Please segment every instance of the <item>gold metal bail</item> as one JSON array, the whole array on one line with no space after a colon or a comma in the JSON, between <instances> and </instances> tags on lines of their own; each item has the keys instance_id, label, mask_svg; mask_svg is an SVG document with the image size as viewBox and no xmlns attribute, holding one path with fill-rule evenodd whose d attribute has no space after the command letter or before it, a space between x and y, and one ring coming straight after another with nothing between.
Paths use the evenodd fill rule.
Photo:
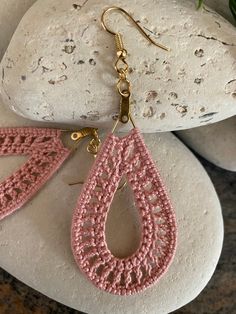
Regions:
<instances>
[{"instance_id":1,"label":"gold metal bail","mask_svg":"<svg viewBox=\"0 0 236 314\"><path fill-rule=\"evenodd\" d=\"M87 147L87 151L92 154L96 156L97 155L100 143L101 142L98 135L98 129L96 128L86 127L78 131L74 132L71 133L71 139L74 141L79 141L83 138L87 136L93 137L92 138Z\"/></svg>"},{"instance_id":2,"label":"gold metal bail","mask_svg":"<svg viewBox=\"0 0 236 314\"><path fill-rule=\"evenodd\" d=\"M91 138L91 139L87 147L87 151L95 156L97 155L100 143L101 143L101 141L98 134L98 129L96 128L86 127L77 131L61 130L65 133L63 134L68 134L68 135L72 141L76 143L77 144L72 146L74 147L71 149L76 149L79 142L84 138L88 136Z\"/></svg>"}]
</instances>

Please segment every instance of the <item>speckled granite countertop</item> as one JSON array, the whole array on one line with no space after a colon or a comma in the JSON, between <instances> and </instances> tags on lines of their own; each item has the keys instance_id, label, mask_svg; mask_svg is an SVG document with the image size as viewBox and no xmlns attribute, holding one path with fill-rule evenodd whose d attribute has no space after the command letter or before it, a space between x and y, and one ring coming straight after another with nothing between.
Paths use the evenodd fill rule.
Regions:
<instances>
[{"instance_id":1,"label":"speckled granite countertop","mask_svg":"<svg viewBox=\"0 0 236 314\"><path fill-rule=\"evenodd\" d=\"M181 309L174 312L176 314L236 314L236 223L236 173L225 171L214 166L202 159L200 159L206 169L212 180L218 193L222 205L225 228L225 237L223 251L216 272L206 288L203 291L195 300ZM56 302L51 300L23 284L0 268L0 314L28 314L33 313L40 314L55 313L59 314L76 313L82 313L69 308Z\"/></svg>"}]
</instances>

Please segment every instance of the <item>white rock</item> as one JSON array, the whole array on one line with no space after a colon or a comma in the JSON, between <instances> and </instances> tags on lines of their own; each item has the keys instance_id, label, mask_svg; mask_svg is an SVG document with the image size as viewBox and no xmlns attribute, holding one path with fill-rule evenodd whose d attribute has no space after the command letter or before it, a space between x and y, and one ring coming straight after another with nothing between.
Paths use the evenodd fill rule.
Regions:
<instances>
[{"instance_id":1,"label":"white rock","mask_svg":"<svg viewBox=\"0 0 236 314\"><path fill-rule=\"evenodd\" d=\"M178 226L178 244L175 258L168 272L156 285L142 293L131 297L122 297L110 295L95 288L80 272L75 264L70 247L70 227L73 210L80 190L80 186L68 186L72 182L84 179L92 163L93 159L87 155L85 144L82 144L76 153L50 181L26 206L4 220L0 222L0 266L31 287L56 300L79 310L93 314L112 313L116 314L125 313L130 314L135 313L164 314L169 313L182 306L194 299L206 285L213 273L221 251L223 235L223 225L220 205L211 181L201 165L188 149L174 136L170 133L157 135L151 134L145 136L146 141L166 183L176 211ZM125 247L127 253L137 241L137 235L134 231L137 225L132 221L134 213L130 197L125 189L116 199L109 217L108 230L108 241L111 251L120 250ZM0 125L5 126L35 125L35 123L19 118L8 109L0 106ZM12 157L0 158L0 175L2 179L13 171L23 162L22 158ZM117 241L113 240L115 232Z\"/></svg>"},{"instance_id":2,"label":"white rock","mask_svg":"<svg viewBox=\"0 0 236 314\"><path fill-rule=\"evenodd\" d=\"M190 130L185 130L176 132L179 137L188 145L202 156L214 164L227 170L236 171L236 144L235 140L236 136L236 118L234 117L221 122L210 125L202 127L195 128ZM229 9L229 0L223 0L219 1L217 0L207 0L203 2L210 6L218 12L224 16L230 21L235 24L235 22ZM204 11L210 9L203 6ZM236 84L235 87L236 90Z\"/></svg>"},{"instance_id":3,"label":"white rock","mask_svg":"<svg viewBox=\"0 0 236 314\"><path fill-rule=\"evenodd\" d=\"M6 49L15 30L19 22L24 14L28 9L36 0L22 0L18 1L12 0L1 0L0 3L0 57L0 61Z\"/></svg>"},{"instance_id":4,"label":"white rock","mask_svg":"<svg viewBox=\"0 0 236 314\"><path fill-rule=\"evenodd\" d=\"M214 164L222 168L232 171L236 171L236 116L231 118L211 125L202 127L189 130L180 131L176 133L187 145L193 149L199 154Z\"/></svg>"},{"instance_id":5,"label":"white rock","mask_svg":"<svg viewBox=\"0 0 236 314\"><path fill-rule=\"evenodd\" d=\"M234 19L229 7L229 0L204 0L204 3L208 6L213 9L217 12L223 16L233 24L235 25L236 23L235 19ZM208 10L210 9L208 8L203 5L203 9ZM213 11L212 13L214 14Z\"/></svg>"},{"instance_id":6,"label":"white rock","mask_svg":"<svg viewBox=\"0 0 236 314\"><path fill-rule=\"evenodd\" d=\"M133 87L133 98L135 120L143 131L150 132L184 129L215 122L234 115L236 111L236 91L235 87L236 71L236 32L233 26L217 14L202 10L196 11L195 1L156 0L135 2L126 0L125 8L148 29L156 34L156 40L173 49L169 53L149 45L133 27L120 15L109 22L124 35L125 45L129 52L128 61L132 71L130 77ZM91 124L95 126L110 127L118 110L119 99L115 90L116 74L112 67L115 60L114 38L100 27L100 17L104 8L115 3L111 0L93 0L84 2L51 0L38 0L26 14L20 24L1 63L1 78L0 89L5 101L11 109L23 116L35 120L77 123L84 125ZM115 4L124 7L124 1L118 0Z\"/></svg>"}]
</instances>

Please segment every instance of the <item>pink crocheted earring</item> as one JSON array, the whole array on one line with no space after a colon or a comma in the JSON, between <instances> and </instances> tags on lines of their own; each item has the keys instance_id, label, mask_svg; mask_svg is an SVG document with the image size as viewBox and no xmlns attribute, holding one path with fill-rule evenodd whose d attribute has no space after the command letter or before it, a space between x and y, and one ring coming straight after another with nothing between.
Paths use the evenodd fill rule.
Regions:
<instances>
[{"instance_id":1,"label":"pink crocheted earring","mask_svg":"<svg viewBox=\"0 0 236 314\"><path fill-rule=\"evenodd\" d=\"M164 185L139 131L135 126L129 110L129 101L131 92L130 83L127 78L128 66L126 60L127 52L124 48L121 35L113 32L107 28L104 22L104 18L107 12L113 10L119 10L131 19L148 40L160 47L167 50L164 46L154 43L129 14L121 8L111 7L102 14L102 24L105 29L115 36L117 47L117 59L115 68L119 76L117 88L121 98L120 107L120 115L113 129L104 142L96 158L95 162L84 186L73 215L71 235L72 250L76 262L81 270L98 288L114 294L123 295L130 295L141 291L157 281L166 271L174 256L176 245L176 225L174 212ZM114 257L107 246L105 235L105 226L108 212L120 181L124 176L133 191L135 199L135 204L139 211L141 219L142 229L141 239L139 247L133 255L125 258ZM113 134L119 121L124 124L131 121L133 128L126 137L119 138Z\"/></svg>"},{"instance_id":2,"label":"pink crocheted earring","mask_svg":"<svg viewBox=\"0 0 236 314\"><path fill-rule=\"evenodd\" d=\"M80 139L88 135L93 136L88 146L88 151L96 155L98 146L100 141L97 134L97 130L92 128L85 128L76 132L63 130L44 128L19 128L0 128L0 156L19 155L28 156L28 159L18 170L5 180L0 183L0 220L17 210L27 202L49 179L67 158L76 147L75 143L78 143ZM68 134L73 144L72 147L67 148L63 143L63 136L68 138Z\"/></svg>"}]
</instances>

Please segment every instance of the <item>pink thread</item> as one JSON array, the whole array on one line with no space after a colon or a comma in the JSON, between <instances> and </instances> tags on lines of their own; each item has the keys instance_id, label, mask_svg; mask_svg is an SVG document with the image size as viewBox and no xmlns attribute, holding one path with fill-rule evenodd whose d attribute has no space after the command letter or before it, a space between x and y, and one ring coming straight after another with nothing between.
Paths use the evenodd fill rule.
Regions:
<instances>
[{"instance_id":1,"label":"pink thread","mask_svg":"<svg viewBox=\"0 0 236 314\"><path fill-rule=\"evenodd\" d=\"M164 185L140 134L136 127L125 138L119 138L110 133L102 146L92 169L84 186L73 214L71 236L72 250L76 261L81 270L98 288L114 294L123 295L128 295L139 292L156 282L166 271L174 256L176 245L176 225L174 213ZM108 211L122 176L126 177L134 193L136 205L140 212L142 227L142 234L139 248L132 256L125 258L118 258L112 255L107 246L105 235L105 225Z\"/></svg>"},{"instance_id":2,"label":"pink thread","mask_svg":"<svg viewBox=\"0 0 236 314\"><path fill-rule=\"evenodd\" d=\"M42 186L53 174L70 154L70 149L65 148L60 138L61 134L61 131L56 129L38 128L32 128L0 128L0 156L19 155L29 156L29 158L22 167L5 180L0 183L0 219L2 219L16 210L26 203Z\"/></svg>"}]
</instances>

